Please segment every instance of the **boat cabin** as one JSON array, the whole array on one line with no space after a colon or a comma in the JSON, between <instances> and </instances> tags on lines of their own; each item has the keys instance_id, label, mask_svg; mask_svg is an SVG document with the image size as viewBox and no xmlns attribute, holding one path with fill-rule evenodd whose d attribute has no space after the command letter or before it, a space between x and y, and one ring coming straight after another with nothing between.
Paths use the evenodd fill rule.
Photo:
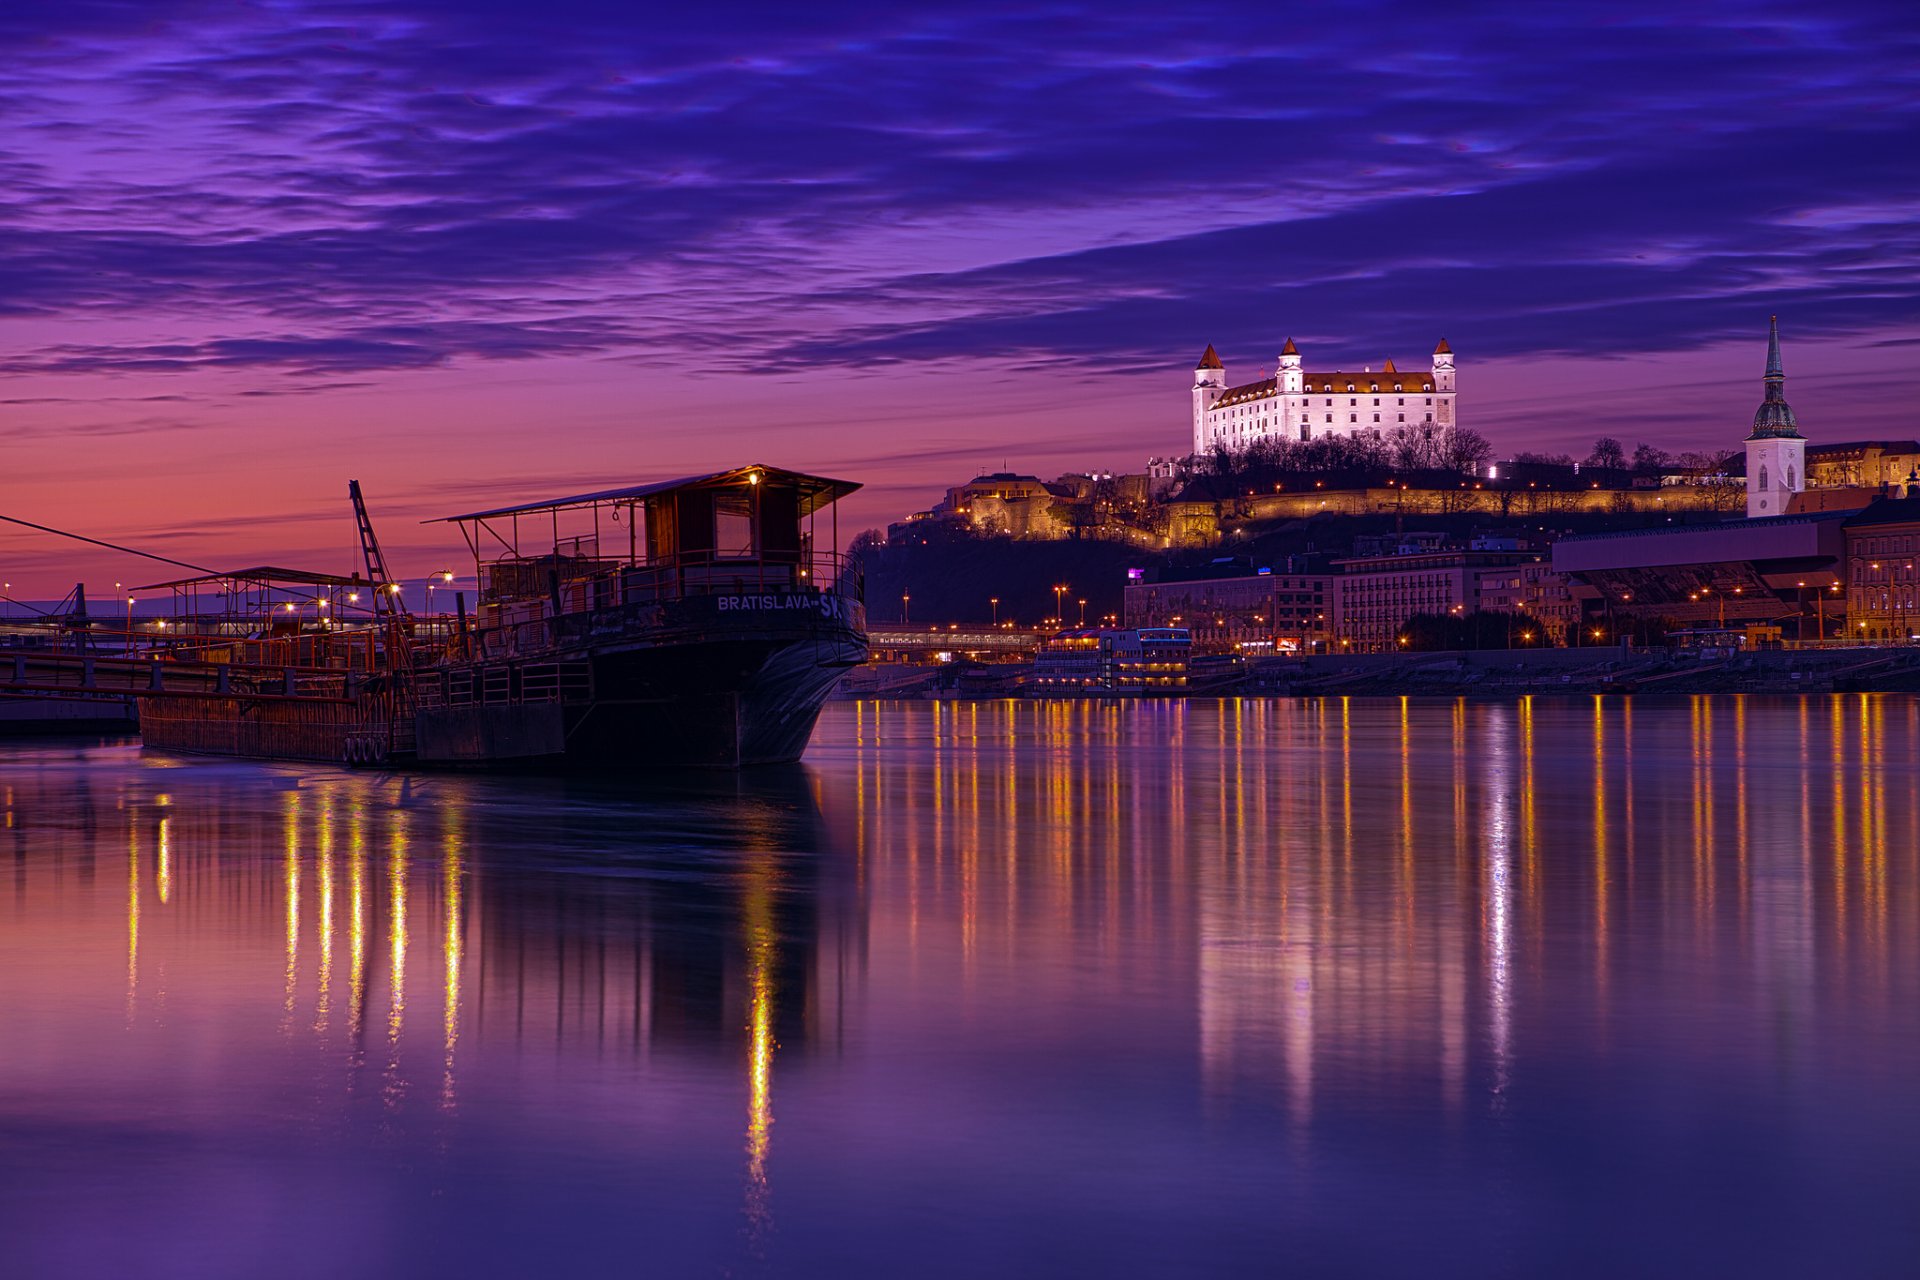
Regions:
<instances>
[{"instance_id":1,"label":"boat cabin","mask_svg":"<svg viewBox=\"0 0 1920 1280\"><path fill-rule=\"evenodd\" d=\"M710 594L846 590L851 586L838 553L837 503L859 485L760 465L469 513L442 520L458 525L474 558L484 625L510 625L547 616Z\"/></svg>"}]
</instances>

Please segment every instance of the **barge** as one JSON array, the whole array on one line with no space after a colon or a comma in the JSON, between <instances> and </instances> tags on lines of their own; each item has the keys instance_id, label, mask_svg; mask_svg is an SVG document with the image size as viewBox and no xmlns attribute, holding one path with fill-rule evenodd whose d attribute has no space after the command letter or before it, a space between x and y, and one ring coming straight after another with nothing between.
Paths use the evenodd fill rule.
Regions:
<instances>
[{"instance_id":1,"label":"barge","mask_svg":"<svg viewBox=\"0 0 1920 1280\"><path fill-rule=\"evenodd\" d=\"M677 766L735 768L797 761L837 680L867 657L865 614L858 571L838 552L836 505L856 484L760 466L447 516L468 544L478 591L473 611L443 571L456 613L416 617L388 571L356 484L351 486L367 571L365 578L262 569L155 584L177 593L175 633L139 695L144 744L166 751L374 765L602 772ZM202 593L225 600L220 627L196 621ZM247 600L253 625L234 626L233 601ZM829 550L815 542L824 515Z\"/></svg>"}]
</instances>

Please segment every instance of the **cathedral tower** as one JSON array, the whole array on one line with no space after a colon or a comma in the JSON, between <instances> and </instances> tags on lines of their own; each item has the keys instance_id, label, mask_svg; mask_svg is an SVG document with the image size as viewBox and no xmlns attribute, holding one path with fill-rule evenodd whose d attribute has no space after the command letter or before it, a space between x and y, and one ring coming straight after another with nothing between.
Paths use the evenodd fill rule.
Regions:
<instances>
[{"instance_id":1,"label":"cathedral tower","mask_svg":"<svg viewBox=\"0 0 1920 1280\"><path fill-rule=\"evenodd\" d=\"M1805 488L1804 461L1805 442L1797 428L1796 416L1784 398L1784 375L1776 316L1771 320L1763 401L1754 414L1752 429L1745 443L1746 459L1747 513L1750 518L1785 515L1792 496Z\"/></svg>"}]
</instances>

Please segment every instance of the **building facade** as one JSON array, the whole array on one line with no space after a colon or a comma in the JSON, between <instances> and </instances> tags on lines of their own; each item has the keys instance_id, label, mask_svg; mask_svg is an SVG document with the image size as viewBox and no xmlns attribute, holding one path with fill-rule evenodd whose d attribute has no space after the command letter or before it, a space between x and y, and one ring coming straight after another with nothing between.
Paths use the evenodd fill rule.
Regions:
<instances>
[{"instance_id":1,"label":"building facade","mask_svg":"<svg viewBox=\"0 0 1920 1280\"><path fill-rule=\"evenodd\" d=\"M1909 643L1920 630L1920 505L1920 495L1878 500L1845 523L1846 585L1846 631L1848 640L1866 643Z\"/></svg>"},{"instance_id":2,"label":"building facade","mask_svg":"<svg viewBox=\"0 0 1920 1280\"><path fill-rule=\"evenodd\" d=\"M1435 348L1430 369L1401 372L1389 358L1379 370L1307 372L1291 338L1282 349L1274 376L1230 387L1224 365L1210 344L1197 365L1191 395L1193 450L1197 455L1221 446L1238 451L1266 437L1303 441L1323 435L1389 431L1398 426L1425 424L1444 429L1455 425L1455 359L1444 339Z\"/></svg>"},{"instance_id":3,"label":"building facade","mask_svg":"<svg viewBox=\"0 0 1920 1280\"><path fill-rule=\"evenodd\" d=\"M1464 615L1489 607L1485 599L1493 580L1503 581L1517 565L1535 560L1533 553L1504 551L1446 550L1410 554L1360 558L1337 562L1343 571L1335 582L1336 645L1340 652L1375 652L1395 649L1406 620L1417 614Z\"/></svg>"},{"instance_id":4,"label":"building facade","mask_svg":"<svg viewBox=\"0 0 1920 1280\"><path fill-rule=\"evenodd\" d=\"M1181 627L1189 630L1195 650L1206 653L1238 653L1251 656L1327 652L1332 632L1333 574L1286 572L1276 569L1232 576L1130 583L1123 594L1124 622L1131 627Z\"/></svg>"}]
</instances>

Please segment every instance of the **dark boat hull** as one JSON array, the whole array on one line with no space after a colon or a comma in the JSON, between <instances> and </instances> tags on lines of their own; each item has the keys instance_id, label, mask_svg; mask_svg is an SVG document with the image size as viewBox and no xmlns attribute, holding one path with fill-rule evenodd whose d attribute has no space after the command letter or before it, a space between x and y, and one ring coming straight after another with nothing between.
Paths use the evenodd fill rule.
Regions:
<instances>
[{"instance_id":1,"label":"dark boat hull","mask_svg":"<svg viewBox=\"0 0 1920 1280\"><path fill-rule=\"evenodd\" d=\"M241 698L156 696L144 700L142 726L145 745L162 750L259 758L451 768L605 773L669 767L734 768L792 763L803 753L823 705L842 673L866 658L863 612L856 601L824 595L776 598L774 607L725 609L726 597L563 618L533 642L421 672L416 691L400 697L373 687L336 700L249 701Z\"/></svg>"}]
</instances>

